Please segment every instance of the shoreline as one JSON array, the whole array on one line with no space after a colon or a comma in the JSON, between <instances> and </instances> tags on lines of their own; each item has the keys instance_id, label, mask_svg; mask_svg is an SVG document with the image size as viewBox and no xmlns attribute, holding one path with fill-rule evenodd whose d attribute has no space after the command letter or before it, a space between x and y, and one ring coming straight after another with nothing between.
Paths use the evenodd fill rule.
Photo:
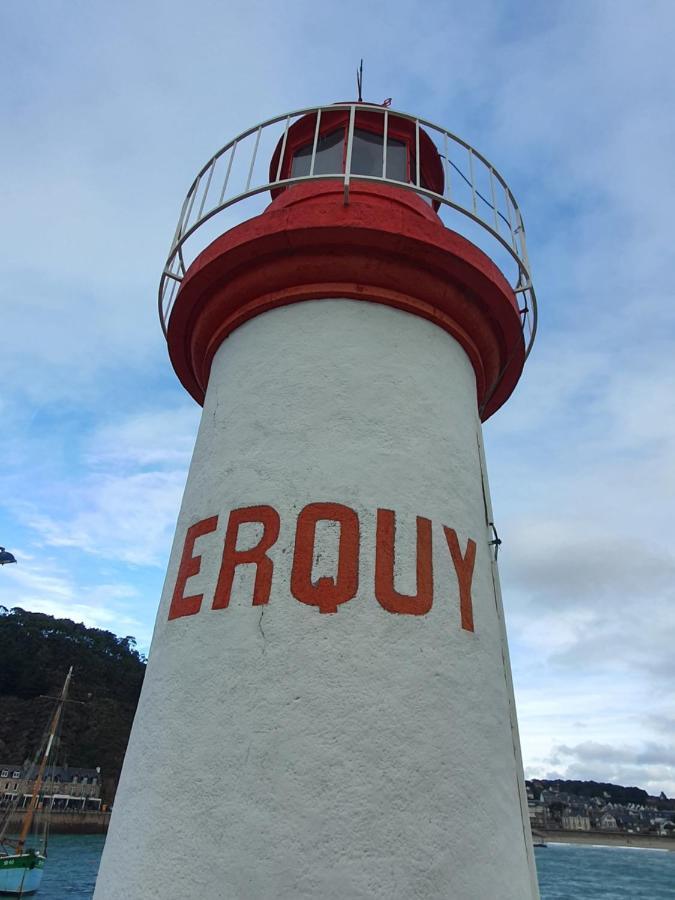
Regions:
<instances>
[{"instance_id":1,"label":"shoreline","mask_svg":"<svg viewBox=\"0 0 675 900\"><path fill-rule=\"evenodd\" d=\"M550 831L538 830L536 834L533 833L533 841L542 841L546 843L564 843L591 846L603 846L660 850L675 852L675 840L671 838L637 833L610 832L594 831L590 832L582 831Z\"/></svg>"}]
</instances>

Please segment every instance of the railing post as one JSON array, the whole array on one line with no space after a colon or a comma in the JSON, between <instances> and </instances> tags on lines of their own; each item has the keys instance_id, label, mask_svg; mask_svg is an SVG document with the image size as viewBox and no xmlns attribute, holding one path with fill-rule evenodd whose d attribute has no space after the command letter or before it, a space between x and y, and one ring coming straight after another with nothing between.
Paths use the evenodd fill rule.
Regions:
<instances>
[{"instance_id":1,"label":"railing post","mask_svg":"<svg viewBox=\"0 0 675 900\"><path fill-rule=\"evenodd\" d=\"M451 169L449 157L448 142L448 134L444 130L444 154L445 164L444 168L446 173L446 177L447 199L451 201L451 184L450 175ZM444 193L445 195L445 188Z\"/></svg>"},{"instance_id":2,"label":"railing post","mask_svg":"<svg viewBox=\"0 0 675 900\"><path fill-rule=\"evenodd\" d=\"M282 141L277 169L276 178L277 183L280 179L281 170L286 146L289 127L290 120L290 116L286 116L285 128Z\"/></svg>"},{"instance_id":3,"label":"railing post","mask_svg":"<svg viewBox=\"0 0 675 900\"><path fill-rule=\"evenodd\" d=\"M245 191L249 191L253 171L258 149L262 127L262 125L258 127L257 132L253 153L250 165L246 184Z\"/></svg>"},{"instance_id":4,"label":"railing post","mask_svg":"<svg viewBox=\"0 0 675 900\"><path fill-rule=\"evenodd\" d=\"M344 205L348 205L349 201L349 193L353 142L355 115L355 105L350 106L350 114L348 132L347 149L346 154L344 180Z\"/></svg>"},{"instance_id":5,"label":"railing post","mask_svg":"<svg viewBox=\"0 0 675 900\"><path fill-rule=\"evenodd\" d=\"M203 212L206 200L210 187L216 163L215 157L210 167L206 185L199 209L198 214L197 212L196 223L200 220Z\"/></svg>"},{"instance_id":6,"label":"railing post","mask_svg":"<svg viewBox=\"0 0 675 900\"><path fill-rule=\"evenodd\" d=\"M226 173L219 199L219 206L224 202L223 201L229 180L231 170L238 142L239 141L235 140L232 145L232 150L230 156Z\"/></svg>"},{"instance_id":7,"label":"railing post","mask_svg":"<svg viewBox=\"0 0 675 900\"><path fill-rule=\"evenodd\" d=\"M199 187L202 178L198 178L194 185L194 189L187 208L183 225L182 231L186 231L188 227L189 220Z\"/></svg>"},{"instance_id":8,"label":"railing post","mask_svg":"<svg viewBox=\"0 0 675 900\"><path fill-rule=\"evenodd\" d=\"M499 234L499 219L497 207L495 190L494 181L494 172L492 167L490 166L489 170L490 174L490 180L491 196L494 215L495 229L498 236Z\"/></svg>"},{"instance_id":9,"label":"railing post","mask_svg":"<svg viewBox=\"0 0 675 900\"><path fill-rule=\"evenodd\" d=\"M470 179L471 183L472 201L472 207L474 215L477 215L477 206L476 195L475 180L473 158L473 152L471 147L468 148Z\"/></svg>"},{"instance_id":10,"label":"railing post","mask_svg":"<svg viewBox=\"0 0 675 900\"><path fill-rule=\"evenodd\" d=\"M382 174L382 178L386 180L387 174L387 155L388 133L388 110L386 107L384 111L383 130L384 131L383 138L383 155Z\"/></svg>"},{"instance_id":11,"label":"railing post","mask_svg":"<svg viewBox=\"0 0 675 900\"><path fill-rule=\"evenodd\" d=\"M420 175L421 171L420 156L420 130L419 119L415 119L415 123L416 167L416 186L420 188L421 184Z\"/></svg>"},{"instance_id":12,"label":"railing post","mask_svg":"<svg viewBox=\"0 0 675 900\"><path fill-rule=\"evenodd\" d=\"M509 225L511 240L515 255L518 257L518 251L515 234L511 209L510 192L505 186L504 188L506 203L507 214Z\"/></svg>"},{"instance_id":13,"label":"railing post","mask_svg":"<svg viewBox=\"0 0 675 900\"><path fill-rule=\"evenodd\" d=\"M317 109L316 122L312 151L309 175L312 177L314 173L315 164L318 140L320 129L321 112L322 112L321 108Z\"/></svg>"}]
</instances>

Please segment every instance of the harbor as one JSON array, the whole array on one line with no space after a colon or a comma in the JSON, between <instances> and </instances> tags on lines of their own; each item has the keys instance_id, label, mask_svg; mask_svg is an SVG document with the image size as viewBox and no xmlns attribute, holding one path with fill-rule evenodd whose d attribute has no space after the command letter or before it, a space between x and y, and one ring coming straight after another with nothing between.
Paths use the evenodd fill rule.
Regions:
<instances>
[{"instance_id":1,"label":"harbor","mask_svg":"<svg viewBox=\"0 0 675 900\"><path fill-rule=\"evenodd\" d=\"M672 900L672 885L675 881L675 854L649 850L640 851L603 847L585 847L574 844L552 844L548 848L535 851L541 900L568 900L573 897L585 900L605 900L609 895L614 900ZM80 900L91 900L104 840L103 835L55 835L52 840L51 858L38 897L42 900L63 900L68 897L76 897ZM201 895L195 894L189 900L205 900Z\"/></svg>"}]
</instances>

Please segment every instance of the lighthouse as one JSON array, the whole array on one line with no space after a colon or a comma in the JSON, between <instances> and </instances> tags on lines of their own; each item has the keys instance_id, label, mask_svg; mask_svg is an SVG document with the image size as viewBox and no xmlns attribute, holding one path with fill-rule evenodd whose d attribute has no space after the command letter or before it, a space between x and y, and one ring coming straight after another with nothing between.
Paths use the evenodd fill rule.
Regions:
<instances>
[{"instance_id":1,"label":"lighthouse","mask_svg":"<svg viewBox=\"0 0 675 900\"><path fill-rule=\"evenodd\" d=\"M499 541L491 508L481 424L502 406L517 386L536 331L536 309L520 209L504 178L478 150L440 126L384 106L359 102L300 109L254 126L230 141L204 165L189 189L160 282L159 310L173 368L185 388L203 410L156 621L148 668L126 756L96 888L95 900L160 897L247 900L447 898L453 900L530 900L538 895L497 566Z\"/></svg>"}]
</instances>

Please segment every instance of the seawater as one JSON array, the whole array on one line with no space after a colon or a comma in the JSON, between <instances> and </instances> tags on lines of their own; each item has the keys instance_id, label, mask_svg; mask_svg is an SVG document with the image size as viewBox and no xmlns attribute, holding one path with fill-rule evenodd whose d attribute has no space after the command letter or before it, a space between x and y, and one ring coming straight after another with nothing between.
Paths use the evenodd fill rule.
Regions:
<instances>
[{"instance_id":1,"label":"seawater","mask_svg":"<svg viewBox=\"0 0 675 900\"><path fill-rule=\"evenodd\" d=\"M675 900L675 851L635 848L606 847L551 843L545 848L535 848L535 853L542 900Z\"/></svg>"},{"instance_id":2,"label":"seawater","mask_svg":"<svg viewBox=\"0 0 675 900\"><path fill-rule=\"evenodd\" d=\"M92 898L105 837L104 835L57 835L50 835L47 860L40 889L35 895L36 900L63 900L70 897L85 900Z\"/></svg>"},{"instance_id":3,"label":"seawater","mask_svg":"<svg viewBox=\"0 0 675 900\"><path fill-rule=\"evenodd\" d=\"M535 850L542 900L675 900L675 852L653 850L551 844ZM35 900L62 900L73 897L88 900L92 897L104 839L101 835L74 836L54 835L50 840L49 855L41 888ZM500 900L496 897L475 900Z\"/></svg>"}]
</instances>

